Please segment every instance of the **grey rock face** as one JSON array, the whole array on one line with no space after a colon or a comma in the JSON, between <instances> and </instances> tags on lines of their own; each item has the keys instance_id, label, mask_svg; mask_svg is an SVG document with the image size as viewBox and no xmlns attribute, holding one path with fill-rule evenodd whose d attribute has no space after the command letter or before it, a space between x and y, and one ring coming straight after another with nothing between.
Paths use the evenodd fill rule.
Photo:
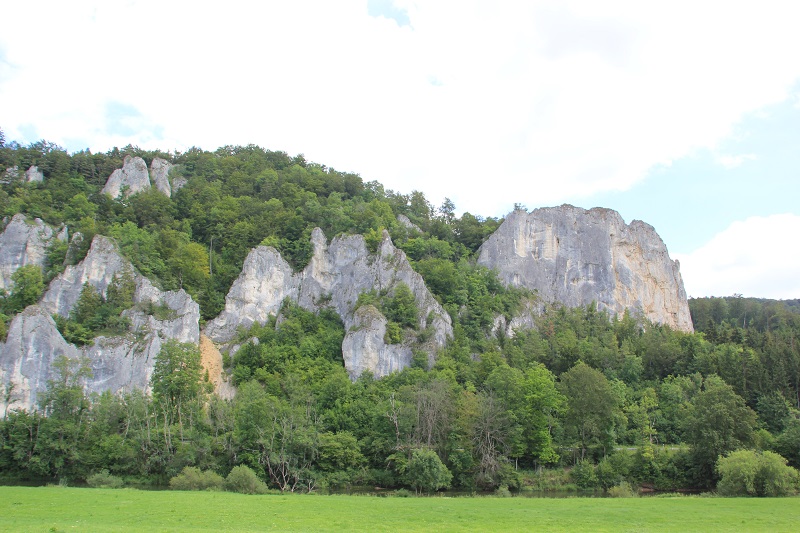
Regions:
<instances>
[{"instance_id":1,"label":"grey rock face","mask_svg":"<svg viewBox=\"0 0 800 533\"><path fill-rule=\"evenodd\" d=\"M169 198L171 195L171 189L168 175L172 167L171 163L161 158L154 158L151 163L150 172L150 177L154 186Z\"/></svg>"},{"instance_id":2,"label":"grey rock face","mask_svg":"<svg viewBox=\"0 0 800 533\"><path fill-rule=\"evenodd\" d=\"M317 228L312 232L313 257L302 273L293 274L290 267L273 248L257 247L247 259L242 273L229 292L224 313L209 323L205 333L216 342L225 343L231 341L238 326L247 328L255 322L263 323L279 309L284 298L290 298L304 308L315 311L327 306L335 309L343 321L347 332L343 345L344 364L353 378L368 369L378 377L409 365L411 348L395 346L385 347L383 341L386 323L375 319L376 308L369 316L373 318L367 322L367 314L356 315L356 306L359 294L372 290L391 290L400 283L405 283L414 294L419 311L419 329L431 327L432 335L425 347L431 361L437 349L444 346L452 332L451 319L429 291L421 277L411 267L402 251L394 247L386 232L376 255L370 254L363 237L358 235L336 237L329 245L322 231Z\"/></svg>"},{"instance_id":3,"label":"grey rock face","mask_svg":"<svg viewBox=\"0 0 800 533\"><path fill-rule=\"evenodd\" d=\"M101 192L108 194L113 198L118 198L122 195L123 187L127 187L125 195L129 196L147 189L151 187L147 166L145 162L142 158L138 157L125 156L122 169L115 170L109 177L106 184Z\"/></svg>"},{"instance_id":4,"label":"grey rock face","mask_svg":"<svg viewBox=\"0 0 800 533\"><path fill-rule=\"evenodd\" d=\"M56 358L62 355L72 358L86 357L93 375L85 384L86 392L129 391L134 388L147 389L156 357L163 343L170 339L195 344L199 344L199 307L185 291L162 291L153 286L151 282L133 270L133 266L121 256L110 239L97 235L85 259L77 265L69 267L53 281L39 305L29 307L12 321L5 345L0 345L0 384L14 383L13 408L34 409L51 376L51 367ZM134 307L122 313L131 320L131 333L125 336L96 338L94 344L80 349L66 342L58 331L50 315L54 312L66 317L77 302L84 283L88 283L104 294L115 277L127 271L133 273L135 288L133 297ZM0 398L0 412L7 408ZM156 307L157 312L149 314Z\"/></svg>"},{"instance_id":5,"label":"grey rock face","mask_svg":"<svg viewBox=\"0 0 800 533\"><path fill-rule=\"evenodd\" d=\"M53 236L53 230L37 217L31 225L23 214L16 214L8 224L0 237L0 289L9 290L13 284L11 277L14 272L22 266L31 264L41 267L45 264L47 247Z\"/></svg>"},{"instance_id":6,"label":"grey rock face","mask_svg":"<svg viewBox=\"0 0 800 533\"><path fill-rule=\"evenodd\" d=\"M6 168L4 173L0 177L0 183L6 184L11 183L20 179L20 174L19 167L15 165L16 166Z\"/></svg>"},{"instance_id":7,"label":"grey rock face","mask_svg":"<svg viewBox=\"0 0 800 533\"><path fill-rule=\"evenodd\" d=\"M247 329L255 323L262 324L266 323L271 315L277 314L283 300L288 297L296 301L300 281L293 273L291 267L274 248L259 246L251 251L243 265L243 269L227 295L225 308L219 316L208 323L204 333L215 342L226 343L234 337L238 328Z\"/></svg>"},{"instance_id":8,"label":"grey rock face","mask_svg":"<svg viewBox=\"0 0 800 533\"><path fill-rule=\"evenodd\" d=\"M421 228L412 222L406 215L401 214L397 216L398 222L407 229L414 232L422 233Z\"/></svg>"},{"instance_id":9,"label":"grey rock face","mask_svg":"<svg viewBox=\"0 0 800 533\"><path fill-rule=\"evenodd\" d=\"M693 331L686 294L677 262L671 260L665 245L652 227L638 220L626 225L618 213L612 210L599 208L587 210L565 205L560 207L536 209L530 213L522 211L512 212L494 234L479 249L479 264L495 269L506 284L525 287L536 291L545 302L559 302L571 307L582 306L596 300L598 308L619 315L628 309L656 323L662 323L683 331Z\"/></svg>"},{"instance_id":10,"label":"grey rock face","mask_svg":"<svg viewBox=\"0 0 800 533\"><path fill-rule=\"evenodd\" d=\"M25 174L25 181L29 183L32 182L44 182L44 177L43 172L39 170L37 166L33 165L33 166L29 167Z\"/></svg>"},{"instance_id":11,"label":"grey rock face","mask_svg":"<svg viewBox=\"0 0 800 533\"><path fill-rule=\"evenodd\" d=\"M354 313L350 321L351 325L343 341L342 350L345 355L346 368L351 379L356 379L364 372L368 371L377 376L384 376L396 371L400 371L410 365L413 354L411 348L402 344L385 344L384 339L386 331L387 319L378 309L371 305L365 305L358 308Z\"/></svg>"},{"instance_id":12,"label":"grey rock face","mask_svg":"<svg viewBox=\"0 0 800 533\"><path fill-rule=\"evenodd\" d=\"M49 311L67 317L79 298L84 283L91 283L101 294L106 295L106 290L116 275L121 274L126 268L133 272L133 266L119 254L115 244L108 238L101 236L95 236L87 256L78 265L70 265L58 276L52 281L42 300L42 306Z\"/></svg>"},{"instance_id":13,"label":"grey rock face","mask_svg":"<svg viewBox=\"0 0 800 533\"><path fill-rule=\"evenodd\" d=\"M188 183L187 179L181 176L174 178L172 184L172 192L176 192L182 188Z\"/></svg>"},{"instance_id":14,"label":"grey rock face","mask_svg":"<svg viewBox=\"0 0 800 533\"><path fill-rule=\"evenodd\" d=\"M36 406L41 392L46 390L48 380L53 379L52 363L61 355L73 359L80 357L80 351L62 338L48 312L39 306L34 305L29 307L14 318L10 324L6 343L0 349L0 383L4 388L13 383L13 389L9 405L5 405L5 398L0 398L0 413L4 413L8 407L16 409L31 409Z\"/></svg>"}]
</instances>

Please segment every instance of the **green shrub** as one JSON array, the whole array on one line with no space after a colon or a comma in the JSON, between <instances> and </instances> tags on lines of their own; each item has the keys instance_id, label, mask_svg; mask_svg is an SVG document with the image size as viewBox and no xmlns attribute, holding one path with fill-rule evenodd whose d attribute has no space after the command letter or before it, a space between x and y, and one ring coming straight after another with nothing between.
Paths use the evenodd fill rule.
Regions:
<instances>
[{"instance_id":1,"label":"green shrub","mask_svg":"<svg viewBox=\"0 0 800 533\"><path fill-rule=\"evenodd\" d=\"M187 466L177 475L170 479L170 488L174 490L182 490L186 491L193 490L221 490L225 483L225 479L218 474L212 471L201 471L199 468Z\"/></svg>"},{"instance_id":2,"label":"green shrub","mask_svg":"<svg viewBox=\"0 0 800 533\"><path fill-rule=\"evenodd\" d=\"M787 466L787 460L774 452L760 452L752 450L739 450L730 453L725 457L720 458L717 463L717 470L721 477L717 487L720 494L731 496L782 496L795 492L798 480L798 471L791 467Z\"/></svg>"},{"instance_id":3,"label":"green shrub","mask_svg":"<svg viewBox=\"0 0 800 533\"><path fill-rule=\"evenodd\" d=\"M495 491L495 495L499 497L512 497L512 495L507 484L501 484Z\"/></svg>"},{"instance_id":4,"label":"green shrub","mask_svg":"<svg viewBox=\"0 0 800 533\"><path fill-rule=\"evenodd\" d=\"M595 466L588 460L580 460L570 472L570 478L579 488L585 489L596 488L598 481L595 470Z\"/></svg>"},{"instance_id":5,"label":"green shrub","mask_svg":"<svg viewBox=\"0 0 800 533\"><path fill-rule=\"evenodd\" d=\"M240 465L233 468L225 480L225 490L245 494L263 494L267 492L267 487L265 483L259 479L255 472L245 465Z\"/></svg>"},{"instance_id":6,"label":"green shrub","mask_svg":"<svg viewBox=\"0 0 800 533\"><path fill-rule=\"evenodd\" d=\"M386 330L384 338L384 342L387 344L399 344L402 340L402 331L399 325L395 322L389 321L386 326Z\"/></svg>"},{"instance_id":7,"label":"green shrub","mask_svg":"<svg viewBox=\"0 0 800 533\"><path fill-rule=\"evenodd\" d=\"M625 498L634 497L638 495L637 493L626 480L619 483L619 484L608 489L608 494L610 497L621 498Z\"/></svg>"},{"instance_id":8,"label":"green shrub","mask_svg":"<svg viewBox=\"0 0 800 533\"><path fill-rule=\"evenodd\" d=\"M407 482L419 492L433 492L443 488L449 487L452 480L452 475L447 468L441 461L436 452L430 449L422 449L413 449L411 458L408 462L405 472Z\"/></svg>"},{"instance_id":9,"label":"green shrub","mask_svg":"<svg viewBox=\"0 0 800 533\"><path fill-rule=\"evenodd\" d=\"M91 475L86 480L88 485L93 488L121 488L124 484L123 478L110 474L106 468L101 471Z\"/></svg>"}]
</instances>

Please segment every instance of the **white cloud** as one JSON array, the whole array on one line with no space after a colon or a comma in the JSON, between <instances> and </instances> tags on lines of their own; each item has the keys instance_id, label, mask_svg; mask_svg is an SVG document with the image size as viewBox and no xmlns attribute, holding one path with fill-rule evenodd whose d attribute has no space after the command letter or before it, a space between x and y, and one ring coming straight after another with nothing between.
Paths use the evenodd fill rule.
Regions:
<instances>
[{"instance_id":1,"label":"white cloud","mask_svg":"<svg viewBox=\"0 0 800 533\"><path fill-rule=\"evenodd\" d=\"M789 214L779 214L766 217L752 217L735 222L700 248L690 254L676 256L681 264L681 272L687 292L690 296L728 296L738 293L745 296L781 299L800 298L800 248L796 244L796 236L800 234L800 216Z\"/></svg>"},{"instance_id":2,"label":"white cloud","mask_svg":"<svg viewBox=\"0 0 800 533\"><path fill-rule=\"evenodd\" d=\"M793 6L784 3L703 3L563 2L394 2L408 14L410 26L369 15L365 1L229 2L86 1L13 2L3 8L5 25L0 41L0 119L8 139L20 138L22 125L31 124L48 140L101 150L128 143L170 149L252 143L306 155L308 159L361 174L402 192L420 189L436 204L448 195L458 207L482 215L500 215L517 201L532 206L572 201L597 191L630 187L655 165L666 164L700 147L714 148L743 114L786 99L800 72L795 52L800 46ZM107 112L110 102L137 110L142 134L109 131Z\"/></svg>"},{"instance_id":3,"label":"white cloud","mask_svg":"<svg viewBox=\"0 0 800 533\"><path fill-rule=\"evenodd\" d=\"M731 169L739 167L747 161L751 161L757 158L755 154L740 154L736 155L722 154L716 154L716 162L726 168Z\"/></svg>"}]
</instances>

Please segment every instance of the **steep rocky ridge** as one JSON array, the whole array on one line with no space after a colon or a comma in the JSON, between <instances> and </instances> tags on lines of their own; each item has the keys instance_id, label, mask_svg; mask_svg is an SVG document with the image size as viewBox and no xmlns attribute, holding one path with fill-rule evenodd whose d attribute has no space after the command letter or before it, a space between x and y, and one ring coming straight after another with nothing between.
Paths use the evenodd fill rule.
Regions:
<instances>
[{"instance_id":1,"label":"steep rocky ridge","mask_svg":"<svg viewBox=\"0 0 800 533\"><path fill-rule=\"evenodd\" d=\"M652 226L637 220L627 225L616 211L600 208L586 210L567 205L558 207L512 212L498 229L480 248L478 262L499 272L500 277L506 284L534 289L545 302L559 302L571 307L586 305L595 300L599 308L618 315L629 309L656 323L662 323L687 332L693 331L687 298L677 262L670 259L665 245Z\"/></svg>"},{"instance_id":2,"label":"steep rocky ridge","mask_svg":"<svg viewBox=\"0 0 800 533\"><path fill-rule=\"evenodd\" d=\"M452 332L451 318L428 290L419 274L412 269L404 253L395 247L386 231L375 255L370 253L362 235L337 236L329 245L322 231L318 227L312 233L313 256L303 272L295 274L275 249L261 246L253 250L245 261L243 271L229 292L223 313L207 325L206 334L216 342L227 343L233 339L238 328L247 328L254 323L263 323L278 311L283 300L288 297L304 308L315 311L325 307L332 307L343 320L347 332L343 344L345 366L353 379L368 369L379 377L410 364L412 349L409 344L386 345L383 340L386 324L386 318L374 307L370 313L355 313L359 294L373 290L390 292L400 283L406 284L414 295L419 312L418 330L430 328L431 336L422 347L432 361L437 349L444 346Z\"/></svg>"},{"instance_id":3,"label":"steep rocky ridge","mask_svg":"<svg viewBox=\"0 0 800 533\"><path fill-rule=\"evenodd\" d=\"M31 409L35 407L49 379L53 378L52 363L61 355L71 358L86 357L93 375L86 383L87 392L126 391L134 388L147 389L155 360L163 342L172 339L195 344L199 344L199 307L185 291L160 291L150 281L134 271L133 266L120 255L113 242L106 237L96 236L85 259L77 265L70 266L51 283L40 304L31 306L15 317L10 326L6 342L0 346L0 385L14 384L12 407ZM65 316L74 308L84 284L88 283L104 294L115 277L127 271L133 273L135 288L133 299L135 306L122 313L131 320L131 332L126 336L96 338L93 345L79 348L64 341L50 315L55 313ZM0 413L6 409L4 400L0 399ZM154 307L159 309L158 313L150 314Z\"/></svg>"},{"instance_id":4,"label":"steep rocky ridge","mask_svg":"<svg viewBox=\"0 0 800 533\"><path fill-rule=\"evenodd\" d=\"M38 218L29 223L25 216L21 214L15 214L0 236L0 289L9 290L13 284L11 277L14 272L22 266L31 264L41 267L45 264L47 247L54 236L53 230Z\"/></svg>"}]
</instances>

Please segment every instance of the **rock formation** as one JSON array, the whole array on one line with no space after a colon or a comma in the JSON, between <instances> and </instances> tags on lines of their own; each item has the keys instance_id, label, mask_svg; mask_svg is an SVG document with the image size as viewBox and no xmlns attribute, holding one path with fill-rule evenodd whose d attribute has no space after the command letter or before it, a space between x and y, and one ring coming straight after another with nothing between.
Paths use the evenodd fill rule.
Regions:
<instances>
[{"instance_id":1,"label":"rock formation","mask_svg":"<svg viewBox=\"0 0 800 533\"><path fill-rule=\"evenodd\" d=\"M187 178L180 176L178 176L173 179L171 188L172 192L176 192L185 186L188 182Z\"/></svg>"},{"instance_id":2,"label":"rock formation","mask_svg":"<svg viewBox=\"0 0 800 533\"><path fill-rule=\"evenodd\" d=\"M161 291L137 272L109 238L96 235L84 260L67 268L51 282L40 303L29 307L10 321L6 343L0 343L0 388L12 386L10 407L34 409L53 374L53 364L59 357L86 358L93 374L85 385L89 392L147 389L156 356L167 339L200 345L204 365L221 396L231 397L234 390L222 371L222 356L214 342L233 352L244 341L237 335L256 323L265 324L287 298L310 311L332 308L341 317L346 331L342 346L345 367L353 380L368 370L379 377L410 366L415 349L427 355L430 364L452 334L451 319L385 231L375 253L369 250L363 235L344 235L329 242L319 228L310 236L314 254L302 272L295 272L274 248L259 245L246 257L242 272L228 293L224 311L207 325L204 338L199 333L199 307L185 291ZM539 296L526 302L523 313L509 320L498 316L493 329L512 335L515 328L533 327L532 317L542 311L543 302L559 302L572 307L596 302L599 308L619 315L628 309L653 321L686 331L693 331L678 264L670 259L666 248L652 227L638 220L627 225L616 211L596 208L589 210L565 206L512 213L479 250L479 263L497 270L504 283L533 289ZM105 295L111 282L129 272L135 284L132 307L122 313L132 324L127 335L96 338L91 346L77 347L68 343L60 334L51 315L70 316L86 283ZM8 289L13 271L26 264L44 265L48 245L55 239L67 240L66 227L57 233L40 220L29 221L19 213L8 222L0 238L0 288ZM390 297L401 283L409 287L419 311L415 328L404 330L402 342L387 343L387 319L376 305L358 305L359 295L373 290L380 298ZM142 159L126 157L124 168L113 173L106 187L114 194L150 179ZM151 171L156 186L169 195L169 162L155 159ZM74 249L83 237L77 232L67 253ZM5 400L0 397L0 417L6 409ZM398 218L400 223L413 230L408 219ZM125 181L135 174L138 181Z\"/></svg>"},{"instance_id":3,"label":"rock formation","mask_svg":"<svg viewBox=\"0 0 800 533\"><path fill-rule=\"evenodd\" d=\"M662 323L687 332L693 331L687 299L677 261L671 261L665 245L653 228L637 219L628 226L616 211L600 208L586 210L567 205L558 207L537 209L531 212L513 211L479 250L479 264L495 269L506 284L533 289L544 301L561 303L571 307L586 305L594 301L600 309L619 315L627 309L657 323Z\"/></svg>"},{"instance_id":4,"label":"rock formation","mask_svg":"<svg viewBox=\"0 0 800 533\"><path fill-rule=\"evenodd\" d=\"M53 237L53 230L38 218L30 224L24 215L16 213L0 236L0 289L10 290L13 283L10 276L21 266L32 264L41 267L45 264L47 246Z\"/></svg>"},{"instance_id":5,"label":"rock formation","mask_svg":"<svg viewBox=\"0 0 800 533\"><path fill-rule=\"evenodd\" d=\"M401 214L397 216L397 221L404 227L411 232L422 233L421 228L412 222L406 215Z\"/></svg>"},{"instance_id":6,"label":"rock formation","mask_svg":"<svg viewBox=\"0 0 800 533\"><path fill-rule=\"evenodd\" d=\"M29 183L32 182L44 182L44 175L42 171L37 168L39 167L33 165L29 167L25 174L25 181Z\"/></svg>"},{"instance_id":7,"label":"rock formation","mask_svg":"<svg viewBox=\"0 0 800 533\"><path fill-rule=\"evenodd\" d=\"M151 163L150 170L150 177L154 186L169 198L171 195L171 189L168 175L172 167L172 165L166 160L159 158L154 158Z\"/></svg>"},{"instance_id":8,"label":"rock formation","mask_svg":"<svg viewBox=\"0 0 800 533\"><path fill-rule=\"evenodd\" d=\"M7 184L11 183L20 179L19 167L15 165L16 166L6 168L4 173L0 174L0 183Z\"/></svg>"},{"instance_id":9,"label":"rock formation","mask_svg":"<svg viewBox=\"0 0 800 533\"><path fill-rule=\"evenodd\" d=\"M119 198L123 193L124 188L126 197L150 188L151 185L147 166L144 160L140 157L125 156L122 169L115 170L109 177L104 187L101 192L108 194L113 198Z\"/></svg>"},{"instance_id":10,"label":"rock formation","mask_svg":"<svg viewBox=\"0 0 800 533\"><path fill-rule=\"evenodd\" d=\"M363 237L358 235L336 237L329 245L322 231L317 228L312 232L313 255L309 264L302 272L295 274L277 251L269 247L257 247L246 259L242 272L227 296L225 311L207 325L206 334L216 342L227 343L233 339L238 328L247 328L254 323L263 323L277 312L285 297L295 301L304 308L315 311L327 306L333 308L343 320L347 332L343 344L343 354L346 368L353 379L368 369L378 376L409 366L413 350L408 344L386 345L383 340L387 319L374 307L367 310L356 309L359 294L373 290L390 291L400 283L406 284L414 295L419 312L418 330L431 329L430 339L422 346L431 361L437 349L444 346L452 332L451 318L428 290L419 274L412 269L403 252L395 247L386 231L376 254L370 254Z\"/></svg>"},{"instance_id":11,"label":"rock formation","mask_svg":"<svg viewBox=\"0 0 800 533\"><path fill-rule=\"evenodd\" d=\"M31 306L15 317L10 326L5 344L0 346L0 385L14 384L11 405L15 408L35 409L48 380L54 377L52 364L61 355L71 358L85 357L92 371L92 376L86 383L87 392L126 391L134 388L147 389L155 360L163 342L170 339L195 344L199 344L199 307L184 290L163 292L134 270L132 265L120 255L112 241L102 236L96 236L84 261L75 266L70 266L51 283L40 304ZM131 322L131 333L125 336L96 338L93 345L79 348L66 342L60 334L50 315L56 313L66 317L77 302L84 283L88 283L104 294L113 279L127 271L132 273L135 286L133 297L134 307L122 312ZM0 398L0 413L5 410L4 400ZM155 307L161 310L155 317L152 312Z\"/></svg>"}]
</instances>

